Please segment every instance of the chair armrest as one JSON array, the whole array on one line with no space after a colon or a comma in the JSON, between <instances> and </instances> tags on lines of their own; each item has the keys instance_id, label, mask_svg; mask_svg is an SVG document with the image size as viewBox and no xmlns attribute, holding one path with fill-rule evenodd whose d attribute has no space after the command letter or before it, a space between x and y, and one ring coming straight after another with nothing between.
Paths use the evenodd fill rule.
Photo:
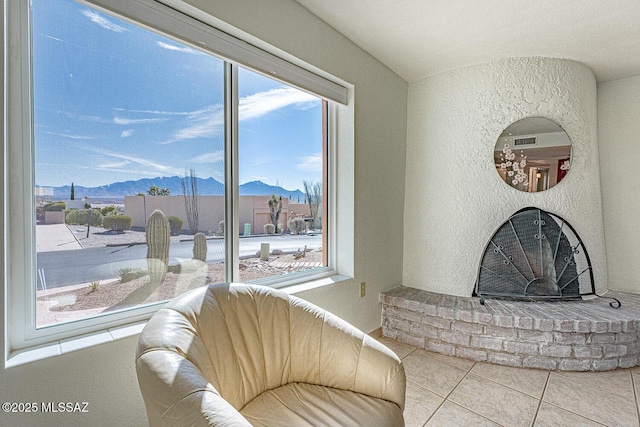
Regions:
<instances>
[{"instance_id":1,"label":"chair armrest","mask_svg":"<svg viewBox=\"0 0 640 427\"><path fill-rule=\"evenodd\" d=\"M218 426L222 427L241 426L251 426L248 422L235 408L219 395L218 391L203 377L199 369L188 360L176 353L164 350L152 350L142 354L137 358L136 367L139 384L145 403L149 420L151 426Z\"/></svg>"},{"instance_id":2,"label":"chair armrest","mask_svg":"<svg viewBox=\"0 0 640 427\"><path fill-rule=\"evenodd\" d=\"M356 374L355 391L370 395L375 392L376 397L394 402L402 409L404 409L406 386L406 376L404 368L398 356L387 347L368 335L364 337Z\"/></svg>"}]
</instances>

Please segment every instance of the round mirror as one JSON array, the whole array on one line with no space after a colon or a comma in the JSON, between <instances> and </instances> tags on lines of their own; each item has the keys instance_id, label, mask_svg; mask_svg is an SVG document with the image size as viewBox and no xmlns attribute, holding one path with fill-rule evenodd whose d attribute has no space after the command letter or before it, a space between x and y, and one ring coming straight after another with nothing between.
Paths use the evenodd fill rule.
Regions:
<instances>
[{"instance_id":1,"label":"round mirror","mask_svg":"<svg viewBox=\"0 0 640 427\"><path fill-rule=\"evenodd\" d=\"M561 181L565 176L570 168L571 154L571 142L565 131L556 123L548 119L540 117L530 117L515 122L508 126L499 137L494 149L494 160L496 169L504 181L513 188L526 192L535 192L547 190Z\"/></svg>"}]
</instances>

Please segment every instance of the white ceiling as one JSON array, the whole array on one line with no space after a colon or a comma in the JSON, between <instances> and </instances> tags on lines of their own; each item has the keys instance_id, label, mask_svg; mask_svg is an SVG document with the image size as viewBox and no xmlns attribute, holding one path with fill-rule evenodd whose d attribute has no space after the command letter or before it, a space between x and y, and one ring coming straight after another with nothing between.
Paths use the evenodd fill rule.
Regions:
<instances>
[{"instance_id":1,"label":"white ceiling","mask_svg":"<svg viewBox=\"0 0 640 427\"><path fill-rule=\"evenodd\" d=\"M640 75L640 0L296 0L302 5L365 50L374 56L407 81L417 81L444 71L501 58L527 56L540 56L572 59L586 64L592 68L599 82Z\"/></svg>"}]
</instances>

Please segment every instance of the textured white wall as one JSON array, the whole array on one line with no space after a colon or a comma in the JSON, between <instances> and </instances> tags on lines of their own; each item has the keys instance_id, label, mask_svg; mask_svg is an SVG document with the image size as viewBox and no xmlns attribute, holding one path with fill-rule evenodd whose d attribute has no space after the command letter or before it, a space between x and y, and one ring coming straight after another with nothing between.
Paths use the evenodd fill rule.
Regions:
<instances>
[{"instance_id":1,"label":"textured white wall","mask_svg":"<svg viewBox=\"0 0 640 427\"><path fill-rule=\"evenodd\" d=\"M508 217L523 207L535 206L564 217L577 231L583 240L591 257L597 291L604 292L607 288L607 265L605 253L598 158L595 78L589 68L573 61L545 58L512 58L464 68L435 76L409 85L406 181L404 217L404 255L403 280L405 285L446 294L468 296L472 293L482 252L491 235ZM565 179L555 187L540 193L524 193L513 189L501 180L492 163L494 146L503 129L513 122L529 116L547 117L565 128L572 142L572 167Z\"/></svg>"},{"instance_id":2,"label":"textured white wall","mask_svg":"<svg viewBox=\"0 0 640 427\"><path fill-rule=\"evenodd\" d=\"M640 187L636 181L640 159L639 141L640 137L640 76L637 77L598 84L598 133L600 156L601 179L606 243L608 260L609 288L627 292L640 293L640 226Z\"/></svg>"}]
</instances>

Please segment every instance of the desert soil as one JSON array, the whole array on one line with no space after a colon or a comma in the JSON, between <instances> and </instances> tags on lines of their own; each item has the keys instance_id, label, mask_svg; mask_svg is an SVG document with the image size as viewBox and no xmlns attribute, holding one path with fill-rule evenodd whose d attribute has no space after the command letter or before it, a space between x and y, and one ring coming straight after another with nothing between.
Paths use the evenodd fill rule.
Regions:
<instances>
[{"instance_id":1,"label":"desert soil","mask_svg":"<svg viewBox=\"0 0 640 427\"><path fill-rule=\"evenodd\" d=\"M54 311L72 311L99 308L104 308L105 312L130 306L167 300L181 294L190 289L214 283L220 283L225 281L225 267L223 263L207 264L194 260L189 260L179 265L170 266L165 279L160 285L151 284L147 272L141 272L137 275L132 274L133 280L124 280L118 279L99 282L95 288L90 284L71 290L64 290L59 293L39 297L38 299L58 302L48 309ZM295 259L293 254L275 256L271 256L268 261L262 261L258 258L245 259L240 261L240 281L246 282L277 275L284 275L294 272L313 268L322 262L322 251L309 251L302 257Z\"/></svg>"}]
</instances>

